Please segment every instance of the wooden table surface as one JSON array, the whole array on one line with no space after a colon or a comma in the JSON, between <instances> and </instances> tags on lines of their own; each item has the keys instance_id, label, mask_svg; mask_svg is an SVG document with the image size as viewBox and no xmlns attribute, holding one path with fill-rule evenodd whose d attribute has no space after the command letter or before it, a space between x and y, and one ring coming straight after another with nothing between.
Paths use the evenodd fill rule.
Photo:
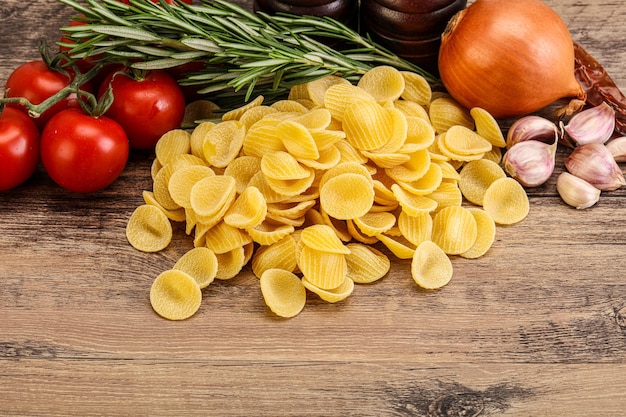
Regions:
<instances>
[{"instance_id":1,"label":"wooden table surface","mask_svg":"<svg viewBox=\"0 0 626 417\"><path fill-rule=\"evenodd\" d=\"M132 249L125 239L126 220L137 205L142 203L141 191L152 187L149 171L152 155L133 155L122 177L110 188L88 196L61 191L42 171L20 188L0 194L0 416L557 416L626 416L626 188L603 195L597 206L579 212L562 204L555 190L556 173L547 185L529 191L531 210L525 222L498 229L496 242L485 257L475 260L453 259L455 273L450 285L437 292L422 291L412 281L407 261L394 261L391 272L379 283L358 286L349 300L330 305L311 295L302 314L291 320L277 319L264 305L257 280L247 267L236 279L214 283L204 291L200 311L188 321L170 322L155 315L147 298L152 280L192 247L191 239L176 227L172 244L160 254L144 254ZM621 88L626 89L626 8L620 0L547 0L569 25L573 37L603 64ZM74 11L52 0L3 0L0 5L0 81L3 85L11 70L26 60L37 58L36 40L42 36L56 41L59 27L66 23ZM562 171L564 153L559 153L557 173Z\"/></svg>"}]
</instances>

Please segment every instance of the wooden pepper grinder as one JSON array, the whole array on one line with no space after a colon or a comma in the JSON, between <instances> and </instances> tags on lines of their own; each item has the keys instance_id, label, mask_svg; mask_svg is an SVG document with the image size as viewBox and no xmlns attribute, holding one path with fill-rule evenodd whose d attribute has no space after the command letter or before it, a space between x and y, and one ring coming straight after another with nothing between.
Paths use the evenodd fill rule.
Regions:
<instances>
[{"instance_id":1,"label":"wooden pepper grinder","mask_svg":"<svg viewBox=\"0 0 626 417\"><path fill-rule=\"evenodd\" d=\"M261 11L269 13L282 12L298 15L327 16L331 17L338 21L343 23L352 28L356 29L358 22L358 0L255 0L253 6L255 11Z\"/></svg>"},{"instance_id":2,"label":"wooden pepper grinder","mask_svg":"<svg viewBox=\"0 0 626 417\"><path fill-rule=\"evenodd\" d=\"M467 0L361 0L361 32L370 34L373 39L398 55L434 74L438 74L437 65L438 52L441 42L441 36L449 20L458 12L464 9L467 4Z\"/></svg>"}]
</instances>

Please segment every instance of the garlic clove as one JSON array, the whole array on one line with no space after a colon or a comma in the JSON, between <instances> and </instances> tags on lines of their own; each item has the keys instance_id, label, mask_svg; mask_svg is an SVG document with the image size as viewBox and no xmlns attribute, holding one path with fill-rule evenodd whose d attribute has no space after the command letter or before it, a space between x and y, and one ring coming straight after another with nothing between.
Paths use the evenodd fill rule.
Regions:
<instances>
[{"instance_id":1,"label":"garlic clove","mask_svg":"<svg viewBox=\"0 0 626 417\"><path fill-rule=\"evenodd\" d=\"M548 119L534 115L529 115L516 120L511 126L507 133L507 148L510 148L517 143L529 140L535 140L546 143L553 143L555 136L559 134L559 131L556 125Z\"/></svg>"},{"instance_id":2,"label":"garlic clove","mask_svg":"<svg viewBox=\"0 0 626 417\"><path fill-rule=\"evenodd\" d=\"M585 180L601 190L615 190L626 184L626 181L620 168L611 153L604 144L597 143L589 143L575 148L566 159L565 164L567 170L572 174Z\"/></svg>"},{"instance_id":3,"label":"garlic clove","mask_svg":"<svg viewBox=\"0 0 626 417\"><path fill-rule=\"evenodd\" d=\"M609 140L615 128L615 112L613 108L604 102L602 104L582 111L573 116L564 128L567 135L576 145L582 145L590 143L598 143L603 144Z\"/></svg>"},{"instance_id":4,"label":"garlic clove","mask_svg":"<svg viewBox=\"0 0 626 417\"><path fill-rule=\"evenodd\" d=\"M597 188L588 182L568 172L563 172L557 177L556 187L559 194L565 203L577 209L585 209L591 207L599 201L601 190Z\"/></svg>"},{"instance_id":5,"label":"garlic clove","mask_svg":"<svg viewBox=\"0 0 626 417\"><path fill-rule=\"evenodd\" d=\"M621 136L623 137L618 137L613 139L606 143L606 147L611 153L616 161L617 162L626 162L626 136Z\"/></svg>"},{"instance_id":6,"label":"garlic clove","mask_svg":"<svg viewBox=\"0 0 626 417\"><path fill-rule=\"evenodd\" d=\"M548 144L535 140L528 140L516 143L504 155L502 161L503 168L509 175L517 180L523 185L527 187L535 187L541 185L547 181L553 173L555 166L555 157L557 145L556 137L553 144Z\"/></svg>"}]
</instances>

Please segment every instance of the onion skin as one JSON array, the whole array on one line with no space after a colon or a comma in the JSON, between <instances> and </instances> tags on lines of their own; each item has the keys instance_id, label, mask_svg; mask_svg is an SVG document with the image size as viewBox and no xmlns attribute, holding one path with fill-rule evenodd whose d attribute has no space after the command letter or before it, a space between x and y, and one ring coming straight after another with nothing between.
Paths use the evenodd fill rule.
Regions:
<instances>
[{"instance_id":1,"label":"onion skin","mask_svg":"<svg viewBox=\"0 0 626 417\"><path fill-rule=\"evenodd\" d=\"M440 77L448 92L461 104L467 108L482 107L497 118L515 117L535 112L561 98L572 97L584 102L586 93L575 77L574 45L566 24L554 10L540 0L478 0L452 18L443 34L438 63Z\"/></svg>"}]
</instances>

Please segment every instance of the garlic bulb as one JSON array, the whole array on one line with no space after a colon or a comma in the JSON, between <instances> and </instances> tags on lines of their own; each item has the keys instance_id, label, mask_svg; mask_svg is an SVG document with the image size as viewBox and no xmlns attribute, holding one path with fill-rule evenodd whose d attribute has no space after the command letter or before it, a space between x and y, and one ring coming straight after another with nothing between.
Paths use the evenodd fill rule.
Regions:
<instances>
[{"instance_id":1,"label":"garlic bulb","mask_svg":"<svg viewBox=\"0 0 626 417\"><path fill-rule=\"evenodd\" d=\"M620 168L611 153L604 144L597 143L590 143L576 147L566 159L565 164L567 170L572 174L585 180L601 190L615 190L626 184L626 181Z\"/></svg>"},{"instance_id":2,"label":"garlic bulb","mask_svg":"<svg viewBox=\"0 0 626 417\"><path fill-rule=\"evenodd\" d=\"M553 144L548 144L535 140L527 140L515 144L504 155L502 161L503 168L509 175L517 180L523 185L527 187L535 187L541 185L547 181L553 173L555 166L555 157L557 145L556 139Z\"/></svg>"},{"instance_id":3,"label":"garlic bulb","mask_svg":"<svg viewBox=\"0 0 626 417\"><path fill-rule=\"evenodd\" d=\"M567 172L562 172L557 179L556 186L558 193L565 203L577 209L584 209L592 206L599 201L601 190L600 190L588 182Z\"/></svg>"}]
</instances>

